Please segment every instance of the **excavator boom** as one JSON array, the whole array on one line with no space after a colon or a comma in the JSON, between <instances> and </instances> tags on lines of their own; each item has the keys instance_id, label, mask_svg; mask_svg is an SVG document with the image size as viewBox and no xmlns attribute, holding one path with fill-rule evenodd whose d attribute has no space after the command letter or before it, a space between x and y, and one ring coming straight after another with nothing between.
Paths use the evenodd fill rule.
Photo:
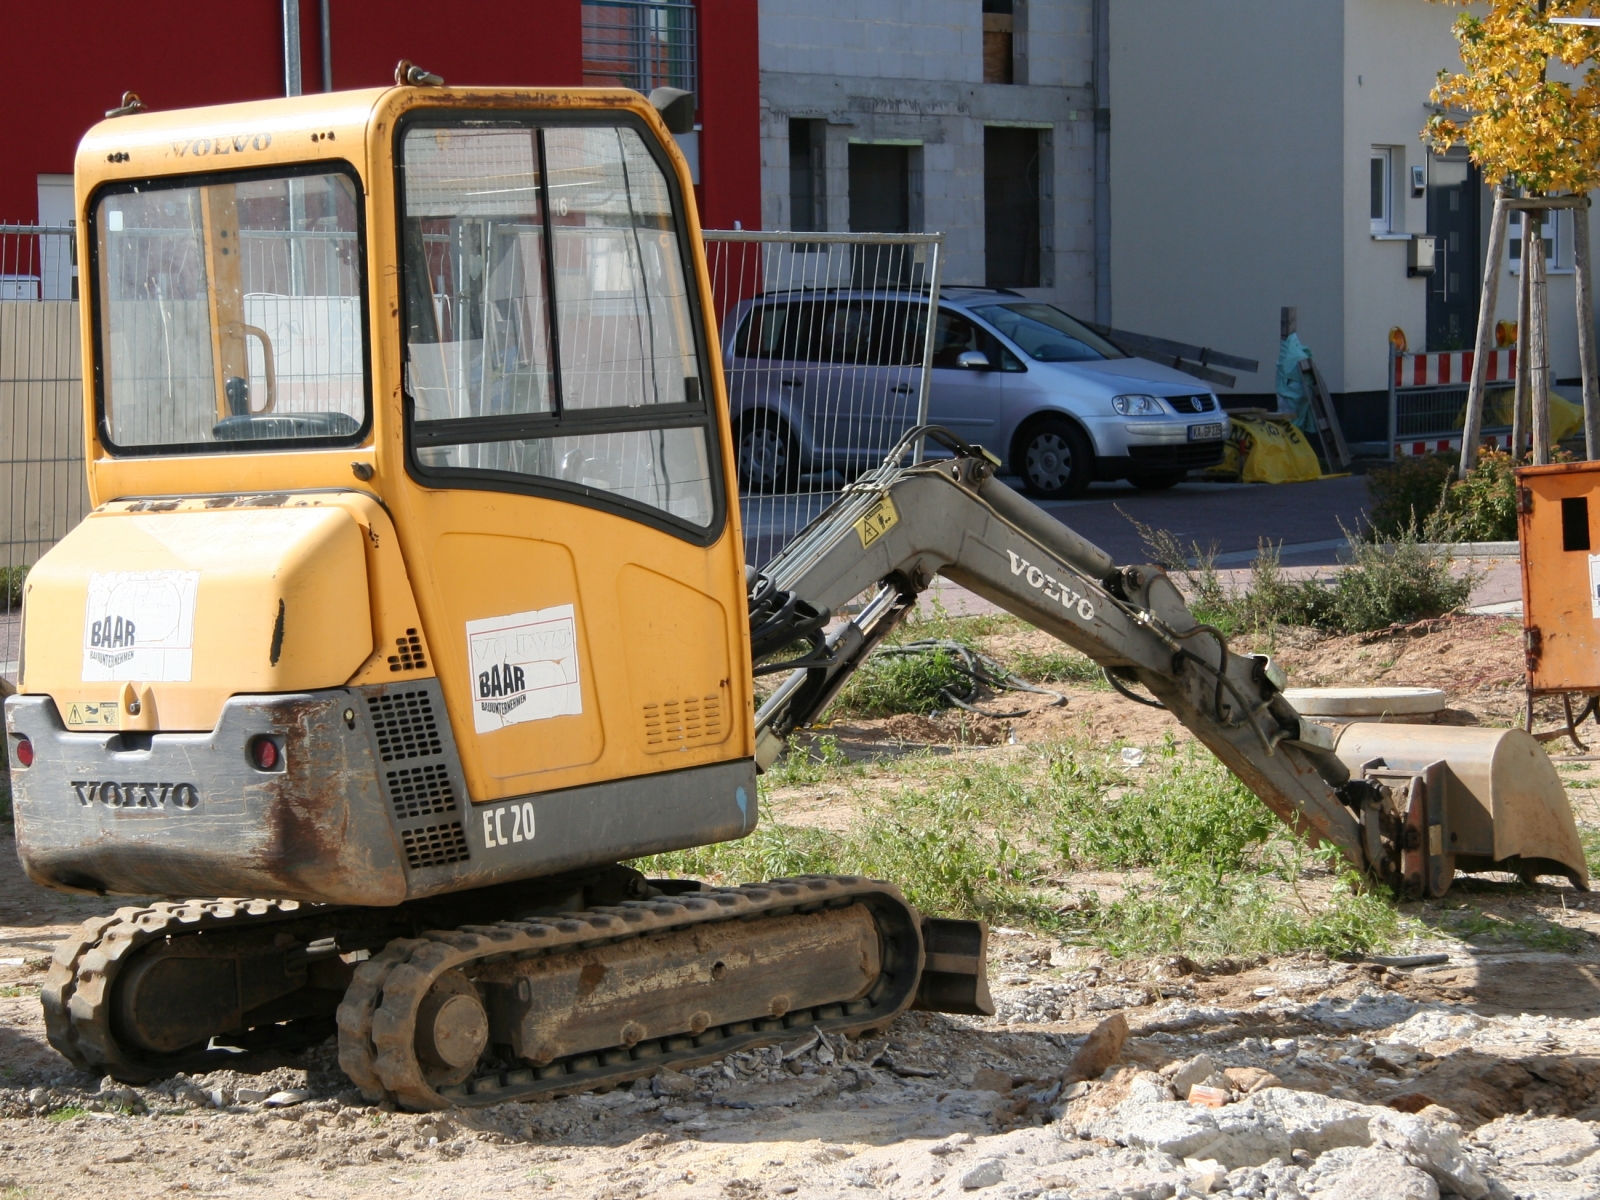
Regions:
<instances>
[{"instance_id":1,"label":"excavator boom","mask_svg":"<svg viewBox=\"0 0 1600 1200\"><path fill-rule=\"evenodd\" d=\"M1451 744L1427 753L1438 738L1430 727L1378 726L1340 753L1333 729L1302 717L1282 694L1284 678L1265 656L1232 652L1222 631L1197 620L1164 570L1154 566L1115 566L1109 555L1025 500L995 477L994 460L941 428L915 430L881 468L859 479L769 564L755 590L767 609L788 608L790 626L816 632L818 615L840 610L855 597L874 590L873 599L798 664L757 713L757 763L769 766L789 733L816 718L877 643L887 636L937 575L947 577L1089 656L1128 699L1165 707L1300 836L1334 845L1357 868L1398 887L1441 893L1450 883L1442 861L1487 808L1492 826L1505 804L1518 803L1524 816L1517 825L1548 830L1539 847L1520 846L1510 869L1566 874L1586 885L1584 858L1559 780L1530 737L1515 750L1543 761L1554 784L1510 800L1506 787L1493 789L1484 770L1451 772L1444 761L1433 768L1432 820L1424 764L1462 756L1464 742L1503 741L1508 731L1450 730ZM927 435L951 451L951 457L907 467L898 465L906 446ZM781 624L752 636L758 652L791 643ZM1507 863L1490 846L1482 866ZM1437 844L1438 854L1419 854L1418 841ZM1140 698L1128 685L1140 684L1154 699Z\"/></svg>"}]
</instances>

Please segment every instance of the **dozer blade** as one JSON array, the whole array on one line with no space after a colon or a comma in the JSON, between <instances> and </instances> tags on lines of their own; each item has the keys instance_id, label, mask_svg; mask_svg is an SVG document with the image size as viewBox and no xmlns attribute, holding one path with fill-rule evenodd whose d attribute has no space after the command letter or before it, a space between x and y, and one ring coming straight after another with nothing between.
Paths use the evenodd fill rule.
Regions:
<instances>
[{"instance_id":1,"label":"dozer blade","mask_svg":"<svg viewBox=\"0 0 1600 1200\"><path fill-rule=\"evenodd\" d=\"M1342 729L1335 750L1353 774L1386 782L1401 798L1399 841L1401 882L1409 892L1442 895L1457 871L1509 870L1523 876L1564 875L1579 889L1588 890L1588 871L1569 802L1556 768L1538 742L1523 730L1357 722Z\"/></svg>"}]
</instances>

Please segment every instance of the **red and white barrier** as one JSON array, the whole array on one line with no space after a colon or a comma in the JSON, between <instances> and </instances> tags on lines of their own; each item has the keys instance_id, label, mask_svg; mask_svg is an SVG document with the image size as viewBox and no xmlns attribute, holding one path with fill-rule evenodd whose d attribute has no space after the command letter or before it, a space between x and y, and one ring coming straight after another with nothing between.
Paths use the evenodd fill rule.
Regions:
<instances>
[{"instance_id":1,"label":"red and white barrier","mask_svg":"<svg viewBox=\"0 0 1600 1200\"><path fill-rule=\"evenodd\" d=\"M1474 350L1417 354L1398 354L1393 356L1395 389L1400 390L1470 384L1475 354ZM1515 375L1515 348L1489 351L1486 375L1487 382L1512 382Z\"/></svg>"},{"instance_id":2,"label":"red and white barrier","mask_svg":"<svg viewBox=\"0 0 1600 1200\"><path fill-rule=\"evenodd\" d=\"M1462 438L1458 436L1420 440L1397 441L1394 446L1395 457L1412 456L1419 456L1431 453L1459 453ZM1479 443L1485 447L1510 450L1511 436L1507 435L1483 435Z\"/></svg>"}]
</instances>

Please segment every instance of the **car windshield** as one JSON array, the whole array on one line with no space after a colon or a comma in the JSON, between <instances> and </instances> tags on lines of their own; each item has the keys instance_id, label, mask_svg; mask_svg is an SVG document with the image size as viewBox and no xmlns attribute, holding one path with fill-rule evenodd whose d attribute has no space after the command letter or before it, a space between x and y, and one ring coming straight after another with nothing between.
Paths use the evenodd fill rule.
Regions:
<instances>
[{"instance_id":1,"label":"car windshield","mask_svg":"<svg viewBox=\"0 0 1600 1200\"><path fill-rule=\"evenodd\" d=\"M246 449L289 439L349 439L359 434L366 418L366 369L362 319L362 271L358 184L343 171L244 178L177 179L103 193L93 208L103 436L116 449L165 452Z\"/></svg>"},{"instance_id":2,"label":"car windshield","mask_svg":"<svg viewBox=\"0 0 1600 1200\"><path fill-rule=\"evenodd\" d=\"M1073 362L1123 358L1127 357L1110 343L1056 307L1038 301L976 306L971 311L993 326L1034 360L1044 362Z\"/></svg>"}]
</instances>

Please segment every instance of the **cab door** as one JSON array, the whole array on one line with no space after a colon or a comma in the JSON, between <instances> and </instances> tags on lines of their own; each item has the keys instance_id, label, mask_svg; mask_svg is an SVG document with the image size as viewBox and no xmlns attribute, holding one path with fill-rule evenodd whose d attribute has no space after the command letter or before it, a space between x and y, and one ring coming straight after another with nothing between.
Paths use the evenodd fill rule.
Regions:
<instances>
[{"instance_id":1,"label":"cab door","mask_svg":"<svg viewBox=\"0 0 1600 1200\"><path fill-rule=\"evenodd\" d=\"M743 756L742 571L727 504L692 246L682 226L683 200L667 154L645 122L625 114L563 113L462 116L422 112L401 124L397 137L410 491L404 536L424 618L472 798L482 801Z\"/></svg>"}]
</instances>

